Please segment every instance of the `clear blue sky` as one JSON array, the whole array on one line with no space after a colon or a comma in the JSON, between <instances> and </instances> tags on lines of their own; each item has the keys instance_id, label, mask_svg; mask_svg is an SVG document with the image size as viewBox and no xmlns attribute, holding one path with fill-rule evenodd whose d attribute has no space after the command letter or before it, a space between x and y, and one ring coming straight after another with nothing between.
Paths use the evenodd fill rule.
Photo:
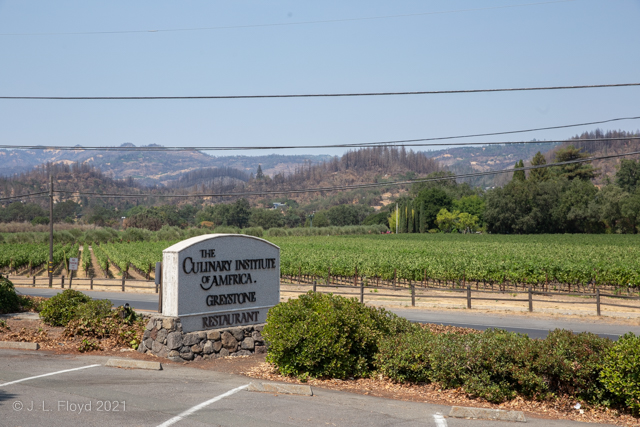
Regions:
<instances>
[{"instance_id":1,"label":"clear blue sky","mask_svg":"<svg viewBox=\"0 0 640 427\"><path fill-rule=\"evenodd\" d=\"M43 1L0 1L0 96L94 96L219 95L402 91L640 82L640 0L579 0L505 8L498 7L536 3L536 0L308 1ZM272 100L121 101L0 101L0 144L117 145L130 141L137 145L250 145L347 143L441 136L568 124L639 114L640 87L527 93ZM12 35L7 34L59 33L194 28L200 27L237 27L211 30L102 34ZM565 138L590 128L539 132L500 140ZM279 26L256 26L405 14L416 16ZM640 121L618 123L604 128L639 130ZM326 152L309 149L278 152L282 154ZM228 154L266 154L262 152L232 152Z\"/></svg>"}]
</instances>

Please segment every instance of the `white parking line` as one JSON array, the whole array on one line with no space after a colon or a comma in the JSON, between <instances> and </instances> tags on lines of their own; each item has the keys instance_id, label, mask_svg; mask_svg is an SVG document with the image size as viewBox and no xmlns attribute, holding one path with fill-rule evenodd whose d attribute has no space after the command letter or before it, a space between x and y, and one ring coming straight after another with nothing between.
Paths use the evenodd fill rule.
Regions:
<instances>
[{"instance_id":1,"label":"white parking line","mask_svg":"<svg viewBox=\"0 0 640 427\"><path fill-rule=\"evenodd\" d=\"M31 377L25 378L18 380L2 384L0 384L0 387L6 386L21 382L39 378L55 375L68 372L80 370L95 367L102 366L99 364L93 364L95 365L90 365L82 367L64 370L50 373Z\"/></svg>"},{"instance_id":2,"label":"white parking line","mask_svg":"<svg viewBox=\"0 0 640 427\"><path fill-rule=\"evenodd\" d=\"M195 412L203 408L224 398L232 395L248 387L248 384L231 390L225 393L214 398L197 405L189 409L170 419L158 426L159 427L167 427L172 425L176 423Z\"/></svg>"},{"instance_id":3,"label":"white parking line","mask_svg":"<svg viewBox=\"0 0 640 427\"><path fill-rule=\"evenodd\" d=\"M447 423L445 418L439 413L437 413L433 415L433 417L437 427L447 427Z\"/></svg>"}]
</instances>

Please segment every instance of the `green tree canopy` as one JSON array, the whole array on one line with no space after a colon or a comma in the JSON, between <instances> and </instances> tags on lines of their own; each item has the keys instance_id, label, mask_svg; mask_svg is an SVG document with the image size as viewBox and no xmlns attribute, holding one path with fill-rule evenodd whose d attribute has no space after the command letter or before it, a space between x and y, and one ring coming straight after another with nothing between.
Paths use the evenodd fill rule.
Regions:
<instances>
[{"instance_id":1,"label":"green tree canopy","mask_svg":"<svg viewBox=\"0 0 640 427\"><path fill-rule=\"evenodd\" d=\"M526 179L525 171L523 170L515 170L513 174L513 180L520 181L525 181ZM519 162L516 162L515 167L516 169L520 168L524 168L524 165L523 160L519 160Z\"/></svg>"},{"instance_id":2,"label":"green tree canopy","mask_svg":"<svg viewBox=\"0 0 640 427\"><path fill-rule=\"evenodd\" d=\"M556 171L560 176L570 180L577 179L586 180L590 180L594 178L597 172L589 162L585 162L581 163L575 163L559 166ZM588 158L590 154L581 152L582 149L576 148L572 145L570 145L565 148L559 149L555 155L555 161L558 163Z\"/></svg>"},{"instance_id":3,"label":"green tree canopy","mask_svg":"<svg viewBox=\"0 0 640 427\"><path fill-rule=\"evenodd\" d=\"M640 180L640 162L634 160L622 159L615 177L615 184L628 193L634 193L638 187Z\"/></svg>"},{"instance_id":4,"label":"green tree canopy","mask_svg":"<svg viewBox=\"0 0 640 427\"><path fill-rule=\"evenodd\" d=\"M537 169L530 169L530 179L535 182L539 182L546 181L549 177L549 168L541 168ZM539 166L547 164L546 160L543 154L539 150L534 156L531 161L531 166Z\"/></svg>"}]
</instances>

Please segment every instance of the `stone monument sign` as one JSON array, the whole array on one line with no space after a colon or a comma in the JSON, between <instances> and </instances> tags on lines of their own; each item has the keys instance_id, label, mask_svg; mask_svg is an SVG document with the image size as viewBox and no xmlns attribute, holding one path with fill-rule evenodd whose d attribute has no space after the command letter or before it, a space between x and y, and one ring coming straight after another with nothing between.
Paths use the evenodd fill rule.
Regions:
<instances>
[{"instance_id":1,"label":"stone monument sign","mask_svg":"<svg viewBox=\"0 0 640 427\"><path fill-rule=\"evenodd\" d=\"M265 240L247 235L225 234L211 234L194 237L177 243L163 251L162 284L162 315L180 318L183 332L199 331L265 323L268 310L279 302L280 256L278 247Z\"/></svg>"}]
</instances>

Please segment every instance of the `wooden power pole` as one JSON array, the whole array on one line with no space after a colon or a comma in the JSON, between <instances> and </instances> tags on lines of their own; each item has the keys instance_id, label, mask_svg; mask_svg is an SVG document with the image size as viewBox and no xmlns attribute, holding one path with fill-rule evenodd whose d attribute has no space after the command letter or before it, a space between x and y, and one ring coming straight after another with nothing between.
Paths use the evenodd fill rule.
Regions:
<instances>
[{"instance_id":1,"label":"wooden power pole","mask_svg":"<svg viewBox=\"0 0 640 427\"><path fill-rule=\"evenodd\" d=\"M48 268L49 286L51 289L53 278L53 179L52 174L50 174L49 197L49 257Z\"/></svg>"}]
</instances>

